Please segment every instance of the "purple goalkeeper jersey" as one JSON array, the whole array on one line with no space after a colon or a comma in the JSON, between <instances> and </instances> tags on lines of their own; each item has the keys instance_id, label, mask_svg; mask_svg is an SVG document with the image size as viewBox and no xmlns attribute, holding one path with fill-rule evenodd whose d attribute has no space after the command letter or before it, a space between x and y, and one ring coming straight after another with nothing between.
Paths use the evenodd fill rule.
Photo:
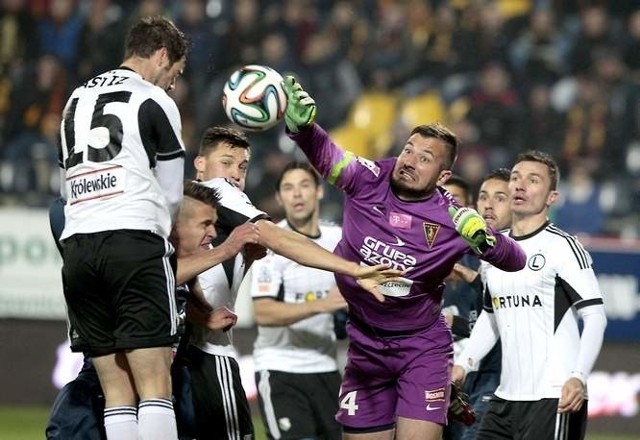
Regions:
<instances>
[{"instance_id":1,"label":"purple goalkeeper jersey","mask_svg":"<svg viewBox=\"0 0 640 440\"><path fill-rule=\"evenodd\" d=\"M343 236L334 252L347 259L371 265L386 263L393 267L408 271L405 276L413 283L403 291L392 286L381 290L391 292L383 303L378 302L372 295L361 288L353 277L336 274L338 286L349 305L350 314L358 320L375 328L393 331L415 330L430 326L439 318L445 277L450 274L454 264L465 254L474 252L458 234L448 213L448 207L455 202L445 190L437 190L427 199L409 202L398 199L391 187L391 175L396 159L392 158L374 162L356 156L337 147L322 128L315 124L308 129L290 136L306 154L312 164L328 182L344 191ZM497 239L495 246L483 254L481 258L506 271L520 270L525 265L525 255L516 242L501 234L495 234Z\"/></svg>"}]
</instances>

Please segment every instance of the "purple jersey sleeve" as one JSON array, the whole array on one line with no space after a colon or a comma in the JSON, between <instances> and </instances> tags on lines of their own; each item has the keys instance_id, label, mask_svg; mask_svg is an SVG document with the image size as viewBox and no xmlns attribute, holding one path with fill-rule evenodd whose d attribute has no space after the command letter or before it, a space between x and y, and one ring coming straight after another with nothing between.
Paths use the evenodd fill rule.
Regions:
<instances>
[{"instance_id":1,"label":"purple jersey sleeve","mask_svg":"<svg viewBox=\"0 0 640 440\"><path fill-rule=\"evenodd\" d=\"M407 202L396 197L389 185L396 158L371 161L357 157L340 149L319 126L315 125L291 136L326 180L345 192L342 239L333 252L349 260L370 265L383 263L405 271L410 286L403 289L384 289L388 295L385 302L380 303L360 287L352 277L337 274L336 279L354 319L374 329L409 331L431 326L439 318L444 279L451 271L454 265L464 254L472 252L467 244L457 233L448 212L451 200L444 192L436 191L426 200ZM514 250L504 236L484 257L488 261L504 262Z\"/></svg>"}]
</instances>

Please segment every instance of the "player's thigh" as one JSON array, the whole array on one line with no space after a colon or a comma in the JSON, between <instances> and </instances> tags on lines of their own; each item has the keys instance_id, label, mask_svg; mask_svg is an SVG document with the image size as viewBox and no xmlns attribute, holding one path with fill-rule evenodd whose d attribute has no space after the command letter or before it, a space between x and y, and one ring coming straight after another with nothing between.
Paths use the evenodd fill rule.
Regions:
<instances>
[{"instance_id":1,"label":"player's thigh","mask_svg":"<svg viewBox=\"0 0 640 440\"><path fill-rule=\"evenodd\" d=\"M342 430L340 424L336 421L335 417L339 407L338 402L341 380L340 372L337 371L333 372L321 373L308 375L306 387L310 401L316 415L317 423L321 433L321 438L327 440L340 439Z\"/></svg>"},{"instance_id":2,"label":"player's thigh","mask_svg":"<svg viewBox=\"0 0 640 440\"><path fill-rule=\"evenodd\" d=\"M557 413L558 399L543 399L535 402L527 402L527 407L522 412L521 416L522 422L519 428L520 437L524 440L579 440L583 439L586 431L587 413L587 405L586 402L578 413Z\"/></svg>"},{"instance_id":3,"label":"player's thigh","mask_svg":"<svg viewBox=\"0 0 640 440\"><path fill-rule=\"evenodd\" d=\"M292 439L315 438L317 434L314 411L310 401L310 396L306 385L300 376L306 376L297 374L276 371L264 370L256 373L255 377L258 390L260 408L268 439Z\"/></svg>"},{"instance_id":4,"label":"player's thigh","mask_svg":"<svg viewBox=\"0 0 640 440\"><path fill-rule=\"evenodd\" d=\"M116 353L107 355L95 357L92 360L100 381L105 398L106 407L121 406L130 406L135 404L137 398L136 395L135 386L127 360L123 353Z\"/></svg>"},{"instance_id":5,"label":"player's thigh","mask_svg":"<svg viewBox=\"0 0 640 440\"><path fill-rule=\"evenodd\" d=\"M450 333L443 321L427 331L422 332L411 337L404 343L416 347L402 370L397 382L399 397L397 408L397 413L399 417L429 422L440 425L447 424L447 414L450 398L450 383L452 360Z\"/></svg>"},{"instance_id":6,"label":"player's thigh","mask_svg":"<svg viewBox=\"0 0 640 440\"><path fill-rule=\"evenodd\" d=\"M398 417L396 428L396 438L401 439L414 440L441 440L443 429L442 425L429 421L410 419L402 417Z\"/></svg>"},{"instance_id":7,"label":"player's thigh","mask_svg":"<svg viewBox=\"0 0 640 440\"><path fill-rule=\"evenodd\" d=\"M189 369L197 429L200 437L207 438L224 438L236 436L243 438L248 435L253 435L253 428L250 409L247 397L241 382L239 368L237 362L232 357L212 355L205 353L194 347L189 347L186 357Z\"/></svg>"},{"instance_id":8,"label":"player's thigh","mask_svg":"<svg viewBox=\"0 0 640 440\"><path fill-rule=\"evenodd\" d=\"M489 403L486 411L480 423L476 438L478 440L511 440L513 437L513 420L517 411L514 407L514 403L495 397Z\"/></svg>"},{"instance_id":9,"label":"player's thigh","mask_svg":"<svg viewBox=\"0 0 640 440\"><path fill-rule=\"evenodd\" d=\"M163 238L146 231L126 231L116 232L105 250L111 256L104 276L108 281L110 288L118 292L115 298L117 305L116 313L117 319L114 331L115 348L123 350L164 346L168 347L177 342L177 314L175 296L175 257L172 246Z\"/></svg>"},{"instance_id":10,"label":"player's thigh","mask_svg":"<svg viewBox=\"0 0 640 440\"><path fill-rule=\"evenodd\" d=\"M70 325L70 334L71 346L74 351L84 351L91 355L96 354L107 354L113 347L113 332L115 327L113 297L114 292L107 288L102 277L100 260L102 256L101 250L107 235L103 233L96 234L77 234L66 239L64 243L65 255L62 271L63 288ZM100 353L92 352L96 347Z\"/></svg>"},{"instance_id":11,"label":"player's thigh","mask_svg":"<svg viewBox=\"0 0 640 440\"><path fill-rule=\"evenodd\" d=\"M153 398L171 398L171 384L170 371L172 356L172 351L171 347L156 347L131 350L126 352L126 356L140 399L145 400Z\"/></svg>"}]
</instances>

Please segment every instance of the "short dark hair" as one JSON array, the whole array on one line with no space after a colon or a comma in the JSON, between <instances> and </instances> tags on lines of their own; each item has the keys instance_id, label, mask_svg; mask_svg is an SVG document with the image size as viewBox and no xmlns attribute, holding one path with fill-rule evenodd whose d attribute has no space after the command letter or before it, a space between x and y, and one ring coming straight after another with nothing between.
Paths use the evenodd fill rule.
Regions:
<instances>
[{"instance_id":1,"label":"short dark hair","mask_svg":"<svg viewBox=\"0 0 640 440\"><path fill-rule=\"evenodd\" d=\"M536 150L530 150L518 155L514 165L524 161L528 161L541 163L547 166L551 184L550 190L555 190L557 189L560 177L560 173L558 165L551 155L542 151Z\"/></svg>"},{"instance_id":2,"label":"short dark hair","mask_svg":"<svg viewBox=\"0 0 640 440\"><path fill-rule=\"evenodd\" d=\"M511 171L507 168L498 168L493 170L488 173L483 177L482 182L487 182L485 181L493 179L500 180L506 182L510 182L510 177Z\"/></svg>"},{"instance_id":3,"label":"short dark hair","mask_svg":"<svg viewBox=\"0 0 640 440\"><path fill-rule=\"evenodd\" d=\"M466 198L466 203L470 205L473 201L473 196L471 186L468 181L459 175L453 173L442 186L451 185L456 186L460 188L465 192Z\"/></svg>"},{"instance_id":4,"label":"short dark hair","mask_svg":"<svg viewBox=\"0 0 640 440\"><path fill-rule=\"evenodd\" d=\"M275 187L276 191L279 191L282 181L286 173L292 170L299 169L305 171L312 176L313 179L316 186L319 186L321 183L320 175L316 170L309 162L303 161L291 161L285 166L277 178Z\"/></svg>"},{"instance_id":5,"label":"short dark hair","mask_svg":"<svg viewBox=\"0 0 640 440\"><path fill-rule=\"evenodd\" d=\"M189 41L183 32L179 30L173 22L166 17L158 16L153 17L143 17L130 28L125 45L125 59L137 56L144 58L150 58L158 49L166 48L169 60L172 64L177 62L188 55L189 48Z\"/></svg>"},{"instance_id":6,"label":"short dark hair","mask_svg":"<svg viewBox=\"0 0 640 440\"><path fill-rule=\"evenodd\" d=\"M250 144L248 139L243 132L227 127L209 127L204 133L201 140L198 154L201 156L206 156L211 151L217 148L221 143L225 143L234 148L241 148L250 150Z\"/></svg>"},{"instance_id":7,"label":"short dark hair","mask_svg":"<svg viewBox=\"0 0 640 440\"><path fill-rule=\"evenodd\" d=\"M211 188L194 181L188 180L183 183L183 193L184 197L188 197L208 205L217 209L220 201L220 193L215 189Z\"/></svg>"},{"instance_id":8,"label":"short dark hair","mask_svg":"<svg viewBox=\"0 0 640 440\"><path fill-rule=\"evenodd\" d=\"M445 163L445 169L451 169L453 166L457 157L458 141L457 137L449 128L438 122L430 124L417 126L409 133L412 135L417 133L426 138L434 138L442 140L449 148L449 155L448 159Z\"/></svg>"}]
</instances>

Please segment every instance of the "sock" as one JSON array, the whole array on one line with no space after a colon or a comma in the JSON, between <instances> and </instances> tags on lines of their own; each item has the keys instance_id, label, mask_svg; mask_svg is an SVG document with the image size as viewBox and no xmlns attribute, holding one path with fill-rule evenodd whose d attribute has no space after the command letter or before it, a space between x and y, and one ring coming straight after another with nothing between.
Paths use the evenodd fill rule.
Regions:
<instances>
[{"instance_id":1,"label":"sock","mask_svg":"<svg viewBox=\"0 0 640 440\"><path fill-rule=\"evenodd\" d=\"M138 440L138 432L137 411L135 407L131 406L119 406L115 407L105 408L104 413L104 423L108 440Z\"/></svg>"},{"instance_id":2,"label":"sock","mask_svg":"<svg viewBox=\"0 0 640 440\"><path fill-rule=\"evenodd\" d=\"M160 398L140 401L138 408L139 431L141 440L174 440L178 439L175 415L171 400Z\"/></svg>"}]
</instances>

